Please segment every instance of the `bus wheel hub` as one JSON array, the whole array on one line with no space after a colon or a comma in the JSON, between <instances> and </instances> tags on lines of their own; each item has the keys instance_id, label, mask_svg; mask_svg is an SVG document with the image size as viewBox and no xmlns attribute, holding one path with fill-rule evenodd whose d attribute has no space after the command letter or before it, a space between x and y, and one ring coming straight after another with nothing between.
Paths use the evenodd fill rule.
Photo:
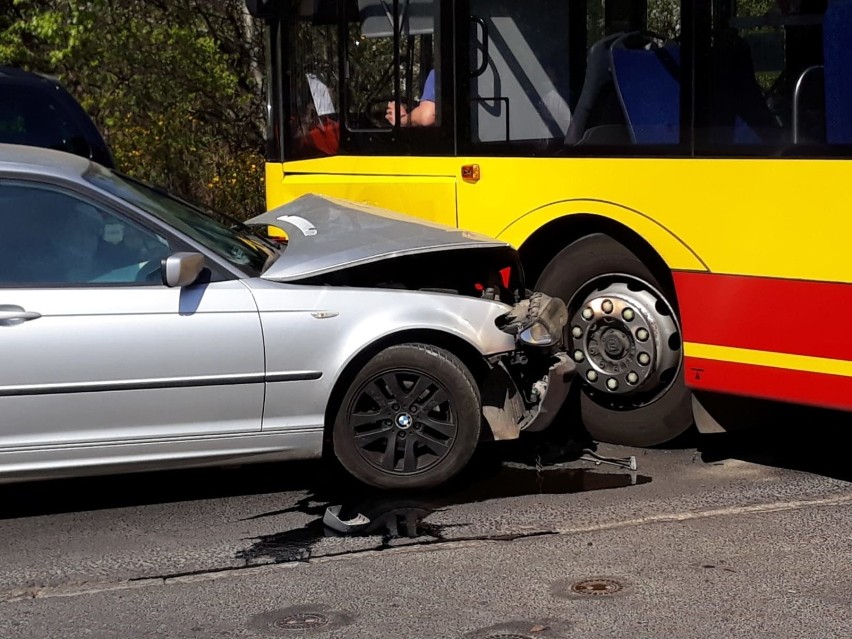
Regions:
<instances>
[{"instance_id":1,"label":"bus wheel hub","mask_svg":"<svg viewBox=\"0 0 852 639\"><path fill-rule=\"evenodd\" d=\"M579 373L589 387L607 394L626 395L653 390L663 384L662 373L680 365L680 341L679 330L674 315L663 298L644 282L630 278L631 282L613 282L595 289L575 308L571 318L571 352Z\"/></svg>"}]
</instances>

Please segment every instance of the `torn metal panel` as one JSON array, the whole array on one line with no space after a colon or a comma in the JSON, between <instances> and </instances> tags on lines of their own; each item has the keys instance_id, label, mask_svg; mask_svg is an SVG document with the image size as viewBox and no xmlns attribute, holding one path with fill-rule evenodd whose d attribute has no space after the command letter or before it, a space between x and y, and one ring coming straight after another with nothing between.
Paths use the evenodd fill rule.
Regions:
<instances>
[{"instance_id":1,"label":"torn metal panel","mask_svg":"<svg viewBox=\"0 0 852 639\"><path fill-rule=\"evenodd\" d=\"M546 374L526 388L526 397L502 360L492 368L483 385L482 392L482 412L496 440L518 439L521 431L537 432L545 429L552 423L568 394L576 370L574 364L565 353L556 353Z\"/></svg>"},{"instance_id":2,"label":"torn metal panel","mask_svg":"<svg viewBox=\"0 0 852 639\"><path fill-rule=\"evenodd\" d=\"M483 415L492 431L495 440L507 440L519 438L520 426L527 412L524 402L514 380L507 370L502 361L491 369L483 385L481 394Z\"/></svg>"}]
</instances>

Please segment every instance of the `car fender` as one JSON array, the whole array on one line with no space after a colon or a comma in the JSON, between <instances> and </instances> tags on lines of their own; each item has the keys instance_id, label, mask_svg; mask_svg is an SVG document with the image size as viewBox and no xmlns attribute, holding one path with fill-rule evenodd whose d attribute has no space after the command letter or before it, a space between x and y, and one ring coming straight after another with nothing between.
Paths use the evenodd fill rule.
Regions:
<instances>
[{"instance_id":1,"label":"car fender","mask_svg":"<svg viewBox=\"0 0 852 639\"><path fill-rule=\"evenodd\" d=\"M265 344L267 374L270 379L264 413L264 429L303 426L313 428L323 423L327 404L342 374L354 360L376 344L402 332L426 330L440 332L464 341L484 357L512 351L516 346L515 337L500 330L494 322L512 308L499 302L453 295L391 289L368 289L271 283L255 279L250 285L261 315ZM303 376L305 380L291 381Z\"/></svg>"}]
</instances>

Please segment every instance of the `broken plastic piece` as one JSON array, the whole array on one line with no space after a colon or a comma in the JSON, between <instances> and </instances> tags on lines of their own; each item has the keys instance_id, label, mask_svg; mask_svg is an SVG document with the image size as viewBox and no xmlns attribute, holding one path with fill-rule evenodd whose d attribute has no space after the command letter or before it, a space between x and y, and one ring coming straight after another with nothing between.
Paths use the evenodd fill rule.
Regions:
<instances>
[{"instance_id":1,"label":"broken plastic piece","mask_svg":"<svg viewBox=\"0 0 852 639\"><path fill-rule=\"evenodd\" d=\"M323 524L328 527L338 532L345 533L352 533L357 532L365 528L369 524L371 520L362 514L359 513L356 517L348 520L343 520L339 517L342 507L341 505L327 507L323 517Z\"/></svg>"}]
</instances>

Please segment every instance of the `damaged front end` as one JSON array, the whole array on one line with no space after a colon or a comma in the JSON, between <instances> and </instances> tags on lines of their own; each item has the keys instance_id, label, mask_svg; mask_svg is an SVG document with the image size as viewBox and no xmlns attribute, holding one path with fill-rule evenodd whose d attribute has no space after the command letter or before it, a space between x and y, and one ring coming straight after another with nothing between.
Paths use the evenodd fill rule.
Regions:
<instances>
[{"instance_id":1,"label":"damaged front end","mask_svg":"<svg viewBox=\"0 0 852 639\"><path fill-rule=\"evenodd\" d=\"M522 431L534 432L543 430L551 424L567 395L576 370L573 362L562 348L564 328L568 320L567 310L563 302L541 293L534 293L513 306L511 311L498 319L498 327L505 332L515 336L518 348L513 352L489 358L490 370L482 385L481 392L483 414L496 440L517 439Z\"/></svg>"},{"instance_id":2,"label":"damaged front end","mask_svg":"<svg viewBox=\"0 0 852 639\"><path fill-rule=\"evenodd\" d=\"M268 266L260 277L268 280L314 286L404 290L478 298L510 307L497 321L496 328L515 337L515 350L487 357L488 371L480 385L484 416L496 440L517 439L521 431L541 431L551 423L567 394L576 368L562 348L563 334L569 315L563 302L540 293L529 293L525 285L522 265L517 250L508 243L453 227L427 222L384 209L322 196L308 195L250 220L248 224L280 228L289 239L278 260Z\"/></svg>"}]
</instances>

